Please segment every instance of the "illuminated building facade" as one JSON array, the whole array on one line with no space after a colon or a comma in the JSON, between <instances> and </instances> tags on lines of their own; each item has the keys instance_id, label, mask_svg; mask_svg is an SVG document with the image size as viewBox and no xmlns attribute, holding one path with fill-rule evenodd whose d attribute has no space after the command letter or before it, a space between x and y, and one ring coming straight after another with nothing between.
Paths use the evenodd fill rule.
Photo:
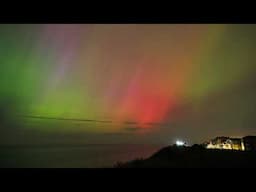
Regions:
<instances>
[{"instance_id":1,"label":"illuminated building facade","mask_svg":"<svg viewBox=\"0 0 256 192\"><path fill-rule=\"evenodd\" d=\"M211 149L218 149L235 150L244 150L243 143L242 139L238 138L221 137L217 137L211 140L206 144L206 148Z\"/></svg>"}]
</instances>

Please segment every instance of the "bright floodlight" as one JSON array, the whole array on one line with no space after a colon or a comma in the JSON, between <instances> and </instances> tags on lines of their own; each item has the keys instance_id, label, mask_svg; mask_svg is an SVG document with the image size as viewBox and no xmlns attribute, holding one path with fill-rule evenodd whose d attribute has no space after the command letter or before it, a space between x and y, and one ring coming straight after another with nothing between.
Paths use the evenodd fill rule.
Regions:
<instances>
[{"instance_id":1,"label":"bright floodlight","mask_svg":"<svg viewBox=\"0 0 256 192\"><path fill-rule=\"evenodd\" d=\"M177 146L183 146L185 143L183 141L177 140L176 143Z\"/></svg>"}]
</instances>

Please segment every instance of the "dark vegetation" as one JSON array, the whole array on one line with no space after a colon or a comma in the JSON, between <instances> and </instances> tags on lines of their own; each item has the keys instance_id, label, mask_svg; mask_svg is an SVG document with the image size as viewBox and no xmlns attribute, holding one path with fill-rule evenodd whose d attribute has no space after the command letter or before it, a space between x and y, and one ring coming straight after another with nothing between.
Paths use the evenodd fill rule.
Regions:
<instances>
[{"instance_id":1,"label":"dark vegetation","mask_svg":"<svg viewBox=\"0 0 256 192\"><path fill-rule=\"evenodd\" d=\"M118 168L244 168L249 168L256 167L256 151L241 151L229 150L207 149L200 145L194 145L191 147L180 147L173 145L174 146L169 146L162 149L154 154L150 157L146 159L138 159L125 163L118 163L113 167Z\"/></svg>"}]
</instances>

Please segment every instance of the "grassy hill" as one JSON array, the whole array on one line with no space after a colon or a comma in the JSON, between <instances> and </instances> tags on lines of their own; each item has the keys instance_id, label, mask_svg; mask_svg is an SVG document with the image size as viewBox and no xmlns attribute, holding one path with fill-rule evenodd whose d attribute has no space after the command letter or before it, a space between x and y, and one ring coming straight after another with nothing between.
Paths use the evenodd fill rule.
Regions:
<instances>
[{"instance_id":1,"label":"grassy hill","mask_svg":"<svg viewBox=\"0 0 256 192\"><path fill-rule=\"evenodd\" d=\"M256 167L256 151L240 151L224 150L210 149L206 149L198 145L195 145L191 147L185 147L169 146L162 149L154 154L150 157L146 159L138 159L125 163L118 163L113 167L120 168L230 168L234 167L236 168L249 167L247 168Z\"/></svg>"}]
</instances>

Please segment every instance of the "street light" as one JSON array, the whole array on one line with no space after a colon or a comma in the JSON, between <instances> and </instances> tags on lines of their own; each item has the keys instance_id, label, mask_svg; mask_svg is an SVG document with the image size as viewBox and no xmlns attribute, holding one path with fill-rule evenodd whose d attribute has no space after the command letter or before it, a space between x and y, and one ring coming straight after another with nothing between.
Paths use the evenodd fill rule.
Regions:
<instances>
[{"instance_id":1,"label":"street light","mask_svg":"<svg viewBox=\"0 0 256 192\"><path fill-rule=\"evenodd\" d=\"M177 146L184 146L185 144L186 143L180 140L177 140L176 143Z\"/></svg>"}]
</instances>

